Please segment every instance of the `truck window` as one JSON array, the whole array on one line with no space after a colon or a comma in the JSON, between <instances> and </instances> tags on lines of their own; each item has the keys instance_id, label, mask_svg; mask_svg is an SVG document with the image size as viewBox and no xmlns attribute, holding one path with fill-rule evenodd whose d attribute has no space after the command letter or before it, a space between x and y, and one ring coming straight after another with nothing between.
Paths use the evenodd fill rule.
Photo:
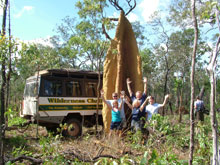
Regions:
<instances>
[{"instance_id":1,"label":"truck window","mask_svg":"<svg viewBox=\"0 0 220 165\"><path fill-rule=\"evenodd\" d=\"M43 95L46 96L62 96L62 83L61 81L53 80L44 80L44 84Z\"/></svg>"},{"instance_id":2,"label":"truck window","mask_svg":"<svg viewBox=\"0 0 220 165\"><path fill-rule=\"evenodd\" d=\"M74 97L75 95L75 97L82 96L82 90L80 82L74 81L68 81L65 83L66 89L66 96Z\"/></svg>"},{"instance_id":3,"label":"truck window","mask_svg":"<svg viewBox=\"0 0 220 165\"><path fill-rule=\"evenodd\" d=\"M27 97L28 96L33 97L37 96L37 83L35 82L31 82L33 83L27 83L25 87L24 96Z\"/></svg>"},{"instance_id":4,"label":"truck window","mask_svg":"<svg viewBox=\"0 0 220 165\"><path fill-rule=\"evenodd\" d=\"M91 97L96 97L97 95L97 82L86 82L85 85L86 96Z\"/></svg>"}]
</instances>

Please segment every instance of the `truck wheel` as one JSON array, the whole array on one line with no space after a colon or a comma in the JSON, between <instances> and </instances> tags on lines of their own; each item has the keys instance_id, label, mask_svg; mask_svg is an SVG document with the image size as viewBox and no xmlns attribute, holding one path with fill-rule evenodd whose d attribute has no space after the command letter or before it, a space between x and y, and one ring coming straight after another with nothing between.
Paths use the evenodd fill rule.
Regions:
<instances>
[{"instance_id":1,"label":"truck wheel","mask_svg":"<svg viewBox=\"0 0 220 165\"><path fill-rule=\"evenodd\" d=\"M79 120L72 118L74 119L68 119L66 123L67 123L67 127L64 132L64 135L70 137L76 137L81 135L82 133L82 125Z\"/></svg>"}]
</instances>

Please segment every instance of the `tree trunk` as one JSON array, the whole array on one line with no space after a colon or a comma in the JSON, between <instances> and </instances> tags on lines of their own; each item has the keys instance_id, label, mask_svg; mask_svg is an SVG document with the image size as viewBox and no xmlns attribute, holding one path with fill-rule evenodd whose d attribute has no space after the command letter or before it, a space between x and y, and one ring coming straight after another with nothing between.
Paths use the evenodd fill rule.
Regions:
<instances>
[{"instance_id":1,"label":"tree trunk","mask_svg":"<svg viewBox=\"0 0 220 165\"><path fill-rule=\"evenodd\" d=\"M205 90L205 86L203 85L200 91L199 96L201 99L202 101L203 99L203 98Z\"/></svg>"},{"instance_id":2,"label":"tree trunk","mask_svg":"<svg viewBox=\"0 0 220 165\"><path fill-rule=\"evenodd\" d=\"M210 107L211 125L212 129L213 145L213 152L212 165L219 165L219 157L218 140L218 124L216 119L215 102L215 74L216 64L217 56L219 53L220 35L218 38L217 44L216 42L215 52L212 54L210 62L207 68L207 69L209 73L211 87L210 100ZM219 21L219 12L216 6L216 21L218 25L220 32Z\"/></svg>"},{"instance_id":3,"label":"tree trunk","mask_svg":"<svg viewBox=\"0 0 220 165\"><path fill-rule=\"evenodd\" d=\"M1 73L2 77L1 96L1 110L0 127L0 164L4 164L4 147L5 129L5 120L4 116L5 110L5 94L6 80L6 76L5 72L6 72L5 64L6 58L5 54L2 54L2 69ZM2 38L5 37L6 31L6 24L7 10L8 0L5 0L5 2L3 10L3 17L2 28L2 32L1 36Z\"/></svg>"},{"instance_id":4,"label":"tree trunk","mask_svg":"<svg viewBox=\"0 0 220 165\"><path fill-rule=\"evenodd\" d=\"M98 131L98 127L99 119L98 121L99 111L99 106L100 92L101 81L100 70L100 59L97 61L99 61L98 68L98 78L97 93L97 97L96 112L96 127L95 125L96 134L97 136Z\"/></svg>"},{"instance_id":5,"label":"tree trunk","mask_svg":"<svg viewBox=\"0 0 220 165\"><path fill-rule=\"evenodd\" d=\"M8 16L9 18L9 32L8 30L9 34L9 45L10 43L9 48L9 58L8 71L7 78L7 82L6 87L7 85L6 91L7 95L6 93L6 110L8 109L10 94L10 82L12 70L11 63L11 47L12 49L11 40L11 26L10 11L10 2L9 2L8 6L9 12L8 10L9 14ZM7 122L7 119L6 117L6 121ZM6 125L8 124L6 123Z\"/></svg>"},{"instance_id":6,"label":"tree trunk","mask_svg":"<svg viewBox=\"0 0 220 165\"><path fill-rule=\"evenodd\" d=\"M193 160L194 146L194 94L194 80L195 64L196 52L197 48L198 36L198 28L197 21L195 13L195 0L191 0L192 19L193 20L194 28L194 42L192 58L191 71L191 94L190 111L190 146L189 161L189 165L192 165Z\"/></svg>"},{"instance_id":7,"label":"tree trunk","mask_svg":"<svg viewBox=\"0 0 220 165\"><path fill-rule=\"evenodd\" d=\"M212 164L215 165L219 165L218 158L219 157L218 152L218 132L217 134L218 124L216 119L215 104L215 85L214 81L215 83L215 78L213 70L209 70L210 80L211 87L210 100L210 108L211 124L212 129L213 145L213 155Z\"/></svg>"},{"instance_id":8,"label":"tree trunk","mask_svg":"<svg viewBox=\"0 0 220 165\"><path fill-rule=\"evenodd\" d=\"M183 122L182 121L182 113L184 112L181 111L182 103L182 89L180 90L180 94L179 101L180 99L179 108L179 123Z\"/></svg>"},{"instance_id":9,"label":"tree trunk","mask_svg":"<svg viewBox=\"0 0 220 165\"><path fill-rule=\"evenodd\" d=\"M163 98L164 100L166 93L167 95L167 85L168 79L169 69L167 69L165 76L164 90L164 94ZM162 112L162 116L166 115L165 114L165 109L163 106ZM167 65L167 67L168 67L168 66Z\"/></svg>"}]
</instances>

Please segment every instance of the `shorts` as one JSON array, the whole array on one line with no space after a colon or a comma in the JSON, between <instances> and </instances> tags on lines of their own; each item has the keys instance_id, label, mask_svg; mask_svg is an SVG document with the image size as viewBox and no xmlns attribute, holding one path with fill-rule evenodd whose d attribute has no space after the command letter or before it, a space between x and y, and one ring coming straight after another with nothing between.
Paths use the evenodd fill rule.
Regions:
<instances>
[{"instance_id":1,"label":"shorts","mask_svg":"<svg viewBox=\"0 0 220 165\"><path fill-rule=\"evenodd\" d=\"M112 130L116 129L117 130L122 130L122 122L121 121L119 122L111 122L110 129Z\"/></svg>"},{"instance_id":2,"label":"shorts","mask_svg":"<svg viewBox=\"0 0 220 165\"><path fill-rule=\"evenodd\" d=\"M137 121L133 120L131 122L131 127L133 131L136 131L141 130L141 121Z\"/></svg>"},{"instance_id":3,"label":"shorts","mask_svg":"<svg viewBox=\"0 0 220 165\"><path fill-rule=\"evenodd\" d=\"M144 128L145 122L144 120L137 121L133 120L131 122L131 129L136 132L136 131L140 130L142 133L146 132L146 129Z\"/></svg>"},{"instance_id":4,"label":"shorts","mask_svg":"<svg viewBox=\"0 0 220 165\"><path fill-rule=\"evenodd\" d=\"M200 121L204 121L204 113L201 111L196 111L196 114L195 115L197 120Z\"/></svg>"}]
</instances>

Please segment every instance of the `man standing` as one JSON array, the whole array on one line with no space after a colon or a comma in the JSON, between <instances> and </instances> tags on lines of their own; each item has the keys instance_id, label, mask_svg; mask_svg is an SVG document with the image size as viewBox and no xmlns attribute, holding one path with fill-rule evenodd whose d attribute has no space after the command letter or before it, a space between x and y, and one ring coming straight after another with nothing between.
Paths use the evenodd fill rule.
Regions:
<instances>
[{"instance_id":1,"label":"man standing","mask_svg":"<svg viewBox=\"0 0 220 165\"><path fill-rule=\"evenodd\" d=\"M196 118L197 120L204 121L204 115L203 110L205 109L204 104L204 103L200 98L198 95L196 98L196 101L194 102L194 106Z\"/></svg>"},{"instance_id":2,"label":"man standing","mask_svg":"<svg viewBox=\"0 0 220 165\"><path fill-rule=\"evenodd\" d=\"M161 104L155 103L154 97L152 96L148 96L149 103L146 107L147 116L147 120L150 120L151 119L153 114L157 114L160 108L165 106L166 103L169 97L169 95L166 95L164 100L163 104Z\"/></svg>"}]
</instances>

